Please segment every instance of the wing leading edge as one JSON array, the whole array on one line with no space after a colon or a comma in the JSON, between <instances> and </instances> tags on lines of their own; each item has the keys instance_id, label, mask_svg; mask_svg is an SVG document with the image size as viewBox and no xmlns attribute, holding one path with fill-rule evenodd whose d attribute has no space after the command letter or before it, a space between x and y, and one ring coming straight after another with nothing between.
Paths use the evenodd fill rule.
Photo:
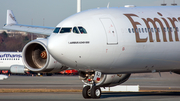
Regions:
<instances>
[{"instance_id":1,"label":"wing leading edge","mask_svg":"<svg viewBox=\"0 0 180 101\"><path fill-rule=\"evenodd\" d=\"M13 10L7 10L7 19L6 24L3 28L8 30L12 30L21 31L34 33L38 34L49 35L52 33L55 28L56 27L50 27L40 26L26 25L18 24L18 23L12 11Z\"/></svg>"}]
</instances>

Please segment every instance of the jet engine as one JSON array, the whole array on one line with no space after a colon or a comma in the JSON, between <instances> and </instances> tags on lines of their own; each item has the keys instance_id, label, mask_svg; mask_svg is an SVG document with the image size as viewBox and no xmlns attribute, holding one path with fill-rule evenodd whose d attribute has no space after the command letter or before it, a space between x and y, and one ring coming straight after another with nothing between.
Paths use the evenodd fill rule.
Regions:
<instances>
[{"instance_id":1,"label":"jet engine","mask_svg":"<svg viewBox=\"0 0 180 101\"><path fill-rule=\"evenodd\" d=\"M118 85L123 83L128 80L131 74L102 74L100 79L96 80L95 81L96 86L105 87L110 87ZM94 72L90 73L86 74L88 73L83 72L79 72L79 77L86 85L90 85L88 83L88 81L91 81L88 79L93 79L94 75Z\"/></svg>"},{"instance_id":2,"label":"jet engine","mask_svg":"<svg viewBox=\"0 0 180 101\"><path fill-rule=\"evenodd\" d=\"M64 70L65 70L69 67L64 66L60 63L55 60L50 54L47 49L47 39L43 38L39 39L37 39L30 42L25 45L22 52L22 57L24 65L31 71L36 72L52 73L57 72Z\"/></svg>"}]
</instances>

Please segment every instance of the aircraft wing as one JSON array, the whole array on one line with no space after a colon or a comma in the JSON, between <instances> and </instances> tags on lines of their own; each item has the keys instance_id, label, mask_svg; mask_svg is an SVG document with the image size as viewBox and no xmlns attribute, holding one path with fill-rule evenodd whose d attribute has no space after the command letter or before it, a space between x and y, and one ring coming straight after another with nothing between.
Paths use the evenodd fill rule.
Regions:
<instances>
[{"instance_id":1,"label":"aircraft wing","mask_svg":"<svg viewBox=\"0 0 180 101\"><path fill-rule=\"evenodd\" d=\"M52 27L38 26L24 25L18 24L14 24L10 25L6 25L2 28L9 30L14 30L18 31L29 32L38 34L49 35L52 33L55 28L56 27Z\"/></svg>"},{"instance_id":2,"label":"aircraft wing","mask_svg":"<svg viewBox=\"0 0 180 101\"><path fill-rule=\"evenodd\" d=\"M8 30L12 30L21 31L34 33L38 34L49 35L52 33L55 28L56 27L50 27L40 26L26 25L18 24L18 22L17 22L15 17L12 11L13 10L7 10L7 19L6 24L3 28Z\"/></svg>"}]
</instances>

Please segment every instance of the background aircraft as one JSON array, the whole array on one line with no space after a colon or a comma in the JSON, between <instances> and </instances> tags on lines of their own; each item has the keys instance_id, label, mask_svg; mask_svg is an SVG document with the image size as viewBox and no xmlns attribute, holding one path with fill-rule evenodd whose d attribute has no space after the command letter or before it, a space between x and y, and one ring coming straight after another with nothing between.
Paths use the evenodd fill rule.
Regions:
<instances>
[{"instance_id":1,"label":"background aircraft","mask_svg":"<svg viewBox=\"0 0 180 101\"><path fill-rule=\"evenodd\" d=\"M26 69L24 65L23 66L22 57L22 53L20 52L0 52L0 70L9 70L13 73L25 73Z\"/></svg>"},{"instance_id":2,"label":"background aircraft","mask_svg":"<svg viewBox=\"0 0 180 101\"><path fill-rule=\"evenodd\" d=\"M22 52L0 52L0 70L2 74L12 74L10 73L19 74L27 74L25 73L32 74L38 74L32 71L29 71L24 65L22 61ZM66 70L62 70L58 72L54 72L57 74L57 73L71 75L77 75L78 73L78 71L73 69L66 69L68 70L64 69ZM52 75L52 73L46 73L47 77L48 76ZM4 77L3 75L2 77Z\"/></svg>"},{"instance_id":3,"label":"background aircraft","mask_svg":"<svg viewBox=\"0 0 180 101\"><path fill-rule=\"evenodd\" d=\"M22 57L21 52L0 52L0 71L4 74L8 74L8 73L10 69L11 73L25 73L25 71L26 71L24 66L22 62ZM0 76L0 80L3 80L8 78L8 76L4 75L1 74Z\"/></svg>"}]
</instances>

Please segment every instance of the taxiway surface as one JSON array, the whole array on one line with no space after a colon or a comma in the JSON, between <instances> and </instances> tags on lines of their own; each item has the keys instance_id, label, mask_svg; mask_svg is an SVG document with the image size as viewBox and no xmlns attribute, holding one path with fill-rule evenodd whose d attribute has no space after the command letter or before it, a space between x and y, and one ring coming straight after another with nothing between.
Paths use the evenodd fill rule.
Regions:
<instances>
[{"instance_id":1,"label":"taxiway surface","mask_svg":"<svg viewBox=\"0 0 180 101\"><path fill-rule=\"evenodd\" d=\"M1 93L0 96L0 101L87 101L91 100L92 101L96 100L107 101L179 101L180 97L180 93L178 92L174 93L176 92L159 93L155 92L147 93L149 92L143 92L125 93L121 92L117 93L103 93L100 99L84 99L81 94L80 92L61 92L57 93Z\"/></svg>"},{"instance_id":2,"label":"taxiway surface","mask_svg":"<svg viewBox=\"0 0 180 101\"><path fill-rule=\"evenodd\" d=\"M176 74L165 73L161 73L161 78L158 73L148 74L150 73L146 74L133 74L128 81L123 84L124 85L139 85L141 92L103 92L100 100L112 100L120 100L127 101L131 100L136 101L146 101L151 100L156 101L154 100L160 101L158 100L169 101L179 101L180 97L180 76ZM10 76L7 80L1 81L0 80L0 85L1 89L53 89L82 89L83 84L78 78L78 76L64 76L60 75L62 76L45 76L41 77L21 76ZM33 99L33 101L49 100L54 101L58 100L59 101L65 101L63 100L72 101L82 101L85 99L82 96L81 92L60 92L52 93L54 92L42 93L37 92L35 93L0 93L0 101L3 100L3 101L10 100L14 101L18 100L19 101L19 99L29 101ZM156 90L156 92L147 92L150 90ZM167 92L158 92L158 90L164 90ZM92 99L87 99L90 100Z\"/></svg>"}]
</instances>

